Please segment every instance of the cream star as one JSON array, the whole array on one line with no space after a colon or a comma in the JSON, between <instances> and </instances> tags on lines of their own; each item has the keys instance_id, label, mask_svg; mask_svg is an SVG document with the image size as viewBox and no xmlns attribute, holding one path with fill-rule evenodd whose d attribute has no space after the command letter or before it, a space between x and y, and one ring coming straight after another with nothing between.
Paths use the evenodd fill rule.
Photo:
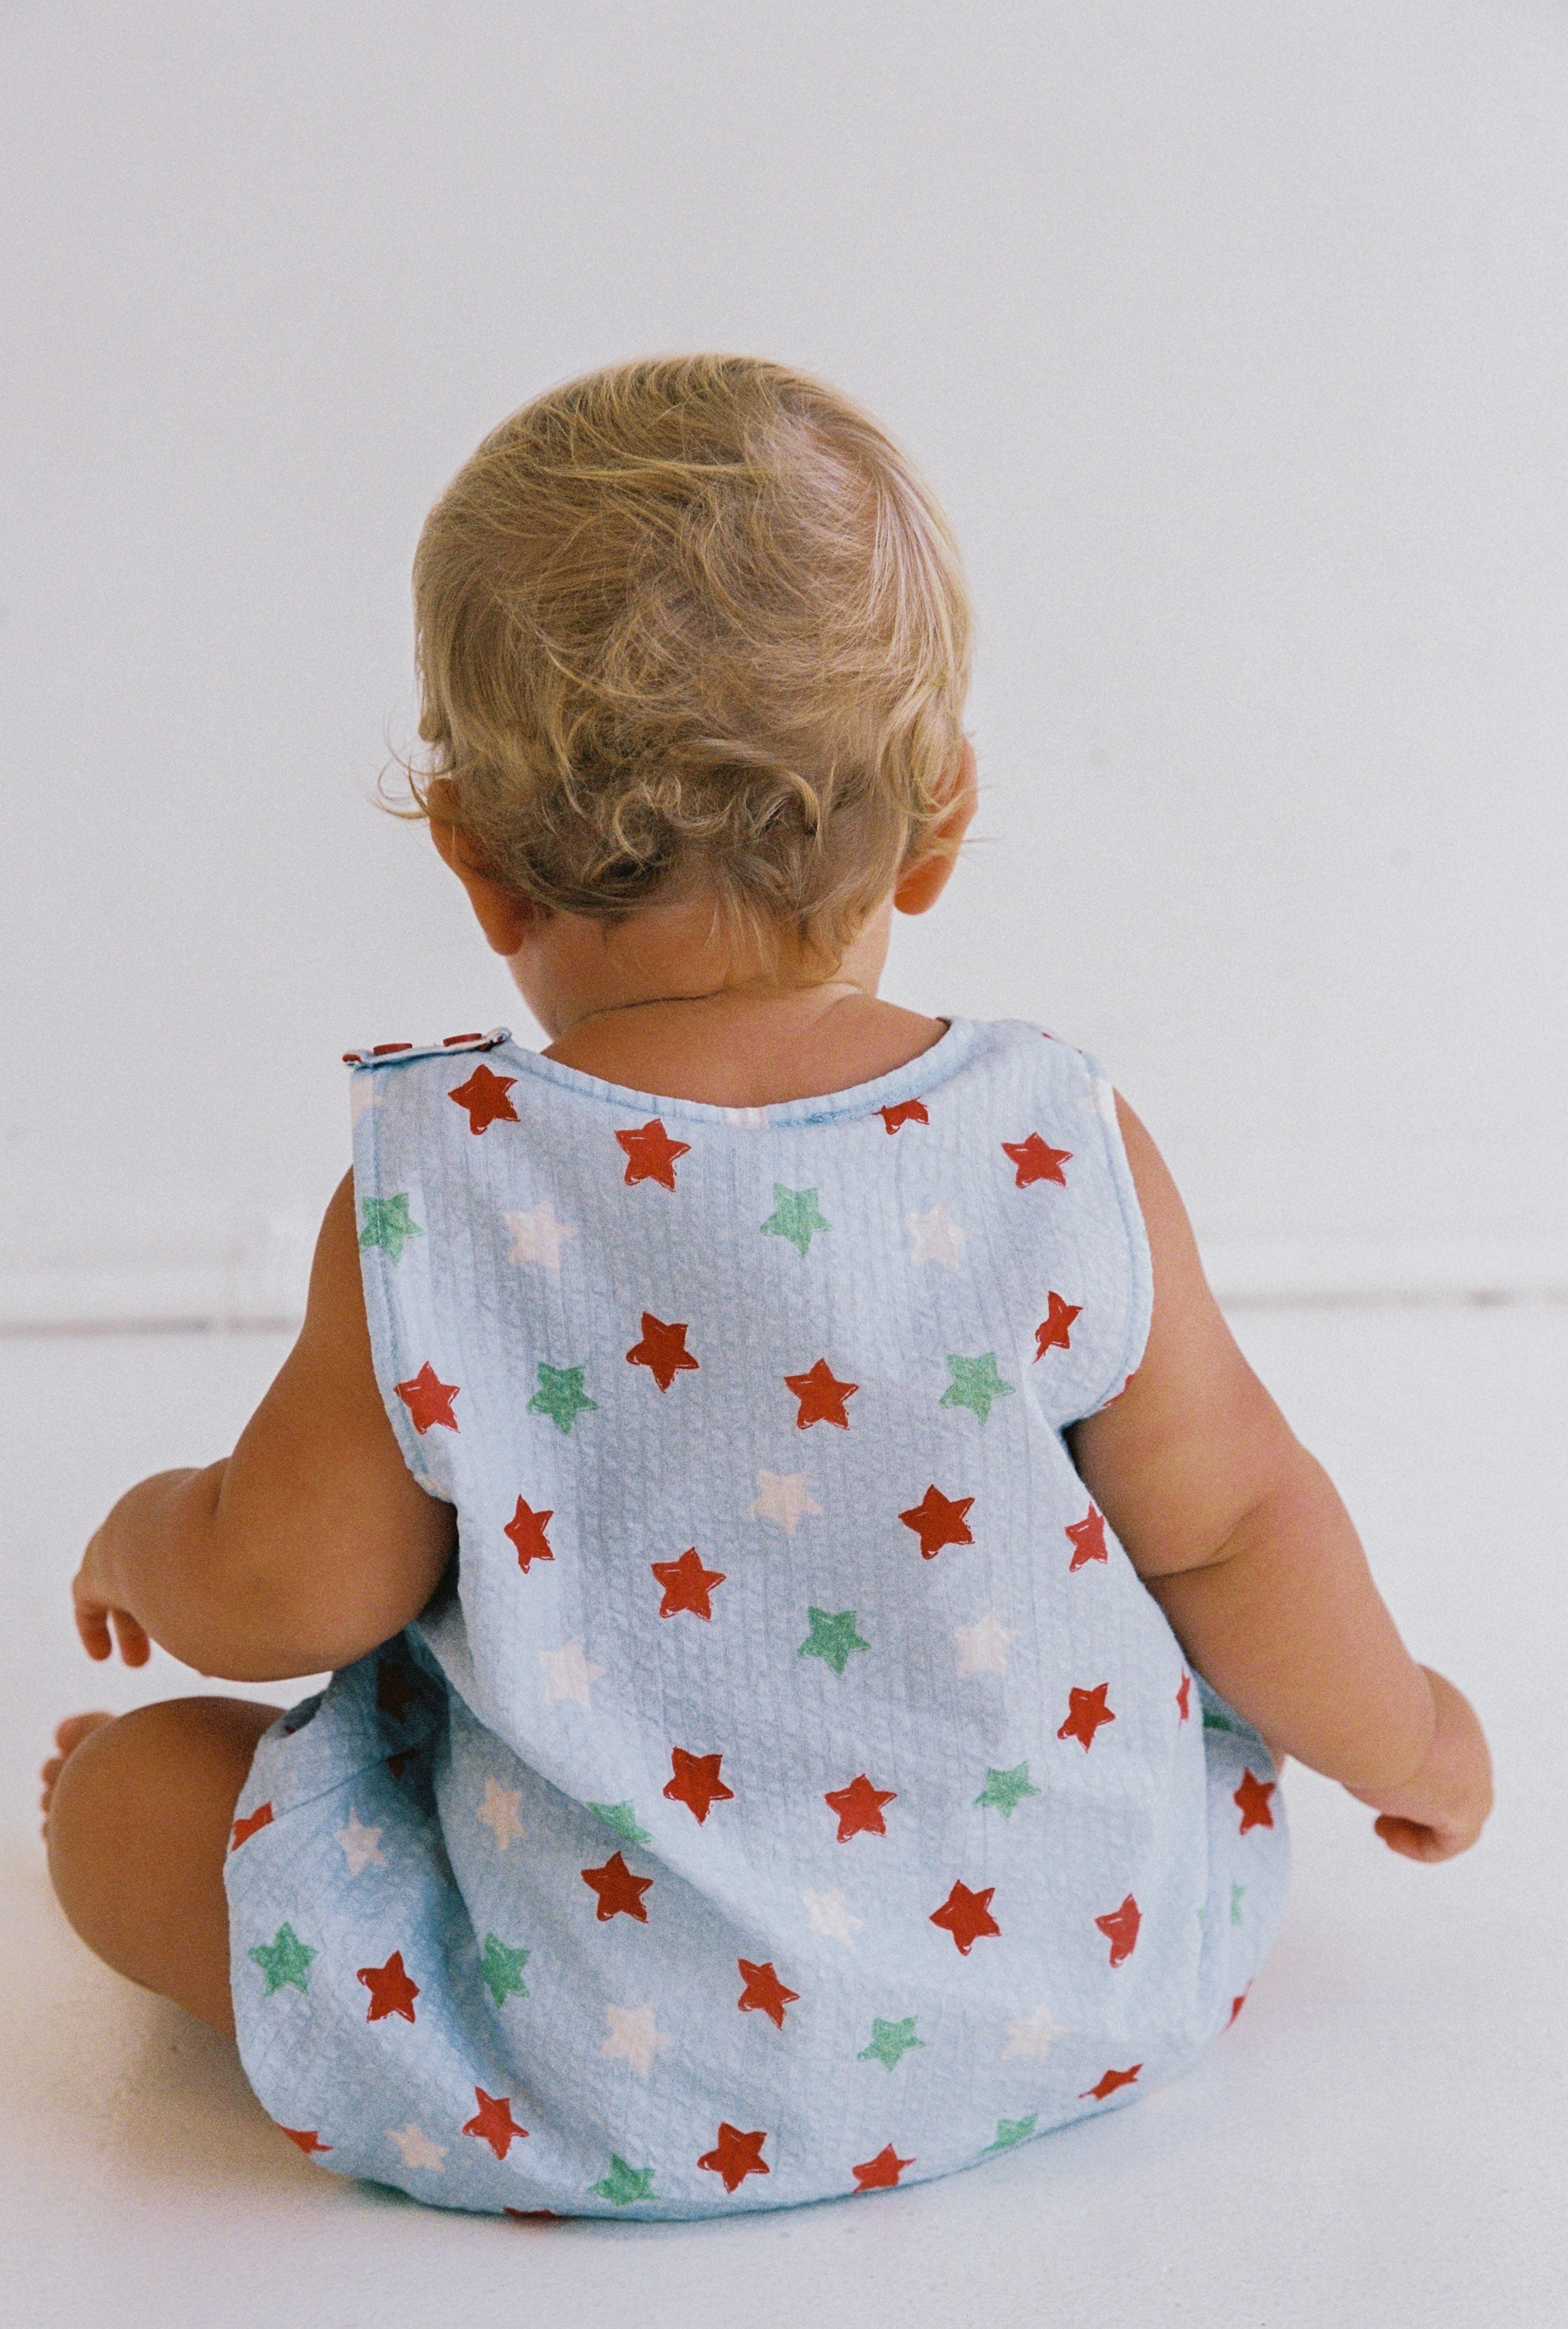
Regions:
<instances>
[{"instance_id":1,"label":"cream star","mask_svg":"<svg viewBox=\"0 0 1568 2329\"><path fill-rule=\"evenodd\" d=\"M956 1223L945 1206L939 1204L925 1212L911 1211L904 1215L911 1240L911 1256L915 1261L937 1262L957 1269L959 1265L961 1250L969 1234Z\"/></svg>"},{"instance_id":2,"label":"cream star","mask_svg":"<svg viewBox=\"0 0 1568 2329\"><path fill-rule=\"evenodd\" d=\"M842 1888L820 1892L803 1889L801 1896L813 1932L853 1947L854 1933L863 1928L864 1920L846 1910Z\"/></svg>"},{"instance_id":3,"label":"cream star","mask_svg":"<svg viewBox=\"0 0 1568 2329\"><path fill-rule=\"evenodd\" d=\"M539 1653L539 1663L544 1667L547 1680L546 1703L567 1701L591 1710L590 1684L607 1670L584 1659L580 1639L574 1637L558 1650Z\"/></svg>"},{"instance_id":4,"label":"cream star","mask_svg":"<svg viewBox=\"0 0 1568 2329\"><path fill-rule=\"evenodd\" d=\"M953 1636L961 1652L958 1671L959 1679L980 1674L1005 1674L1007 1646L1017 1638L1017 1631L1002 1628L994 1611L987 1611L975 1625L953 1628Z\"/></svg>"},{"instance_id":5,"label":"cream star","mask_svg":"<svg viewBox=\"0 0 1568 2329\"><path fill-rule=\"evenodd\" d=\"M347 1825L343 1830L335 1832L335 1839L344 1850L349 1876L357 1877L367 1864L384 1866L388 1864L378 1847L383 1831L381 1827L361 1824L355 1808L351 1806Z\"/></svg>"},{"instance_id":6,"label":"cream star","mask_svg":"<svg viewBox=\"0 0 1568 2329\"><path fill-rule=\"evenodd\" d=\"M388 2139L398 2145L406 2168L442 2172L447 2147L432 2142L412 2120L403 2130L386 2130Z\"/></svg>"},{"instance_id":7,"label":"cream star","mask_svg":"<svg viewBox=\"0 0 1568 2329\"><path fill-rule=\"evenodd\" d=\"M779 1525L791 1538L802 1515L819 1514L823 1508L810 1497L805 1474L781 1475L760 1469L756 1475L760 1495L749 1508L751 1514Z\"/></svg>"},{"instance_id":8,"label":"cream star","mask_svg":"<svg viewBox=\"0 0 1568 2329\"><path fill-rule=\"evenodd\" d=\"M1046 2007L1041 2005L1031 2015L1007 2022L1008 2041L1003 2051L1003 2059L1016 2057L1044 2058L1048 2052L1053 2041L1064 2033L1053 2023Z\"/></svg>"},{"instance_id":9,"label":"cream star","mask_svg":"<svg viewBox=\"0 0 1568 2329\"><path fill-rule=\"evenodd\" d=\"M558 1221L549 1202L543 1200L525 1213L507 1212L502 1216L514 1240L507 1259L513 1264L539 1263L559 1277L561 1244L579 1235L576 1227Z\"/></svg>"},{"instance_id":10,"label":"cream star","mask_svg":"<svg viewBox=\"0 0 1568 2329\"><path fill-rule=\"evenodd\" d=\"M491 1827L498 1851L505 1852L511 1842L524 1838L526 1832L516 1814L522 1795L517 1791L509 1791L501 1787L492 1773L486 1776L484 1799L474 1815Z\"/></svg>"},{"instance_id":11,"label":"cream star","mask_svg":"<svg viewBox=\"0 0 1568 2329\"><path fill-rule=\"evenodd\" d=\"M631 2008L607 2004L605 2010L611 2033L600 2050L602 2058L624 2059L639 2078L647 2078L656 2052L668 2049L673 2041L656 2028L655 2008L650 2004Z\"/></svg>"},{"instance_id":12,"label":"cream star","mask_svg":"<svg viewBox=\"0 0 1568 2329\"><path fill-rule=\"evenodd\" d=\"M374 1072L361 1070L352 1075L350 1084L351 1124L356 1126L365 1112L379 1106L381 1092L380 1080Z\"/></svg>"}]
</instances>

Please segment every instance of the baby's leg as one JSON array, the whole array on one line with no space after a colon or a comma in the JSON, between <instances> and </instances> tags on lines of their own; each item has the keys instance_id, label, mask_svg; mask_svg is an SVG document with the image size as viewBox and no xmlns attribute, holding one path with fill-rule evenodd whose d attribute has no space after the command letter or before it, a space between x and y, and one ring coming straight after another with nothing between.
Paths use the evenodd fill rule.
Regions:
<instances>
[{"instance_id":1,"label":"baby's leg","mask_svg":"<svg viewBox=\"0 0 1568 2329\"><path fill-rule=\"evenodd\" d=\"M154 1704L84 1730L80 1722L61 1726L61 1764L45 1768L47 1841L51 1877L61 1905L77 1933L97 1955L127 1977L171 1999L225 2034L232 2034L227 1912L222 1871L235 1806L260 1735L278 1716L275 1707L223 1698L191 1697Z\"/></svg>"}]
</instances>

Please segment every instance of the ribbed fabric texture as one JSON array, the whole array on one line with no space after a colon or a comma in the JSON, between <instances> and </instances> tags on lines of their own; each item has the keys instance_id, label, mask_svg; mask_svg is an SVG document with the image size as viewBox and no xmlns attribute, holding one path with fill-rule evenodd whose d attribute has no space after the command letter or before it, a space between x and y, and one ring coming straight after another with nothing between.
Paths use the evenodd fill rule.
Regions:
<instances>
[{"instance_id":1,"label":"ribbed fabric texture","mask_svg":"<svg viewBox=\"0 0 1568 2329\"><path fill-rule=\"evenodd\" d=\"M1072 1467L1063 1432L1118 1393L1142 1353L1151 1299L1148 1252L1107 1081L1091 1061L1031 1026L958 1022L921 1060L871 1086L762 1110L732 1111L619 1089L496 1038L359 1059L355 1173L368 1317L385 1405L414 1476L458 1513L457 1570L424 1618L266 1735L241 1803L228 1869L236 2019L244 2066L267 2109L320 2164L468 2209L679 2218L877 2190L948 2172L1138 2094L1184 2069L1233 2014L1275 1932L1287 1879L1283 1811L1263 1742L1200 1682Z\"/></svg>"}]
</instances>

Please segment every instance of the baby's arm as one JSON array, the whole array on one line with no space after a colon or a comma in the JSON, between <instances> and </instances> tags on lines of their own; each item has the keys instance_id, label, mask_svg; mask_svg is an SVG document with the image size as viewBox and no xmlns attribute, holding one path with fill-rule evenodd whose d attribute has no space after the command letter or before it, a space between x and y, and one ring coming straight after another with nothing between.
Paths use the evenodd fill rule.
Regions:
<instances>
[{"instance_id":1,"label":"baby's arm","mask_svg":"<svg viewBox=\"0 0 1568 2329\"><path fill-rule=\"evenodd\" d=\"M1444 1859L1473 1843L1491 1806L1489 1761L1478 1722L1459 1693L1411 1659L1376 1589L1353 1525L1326 1472L1299 1444L1236 1346L1206 1284L1183 1205L1158 1153L1133 1113L1119 1101L1120 1121L1150 1242L1157 1297L1146 1356L1119 1399L1074 1429L1073 1453L1082 1475L1196 1667L1273 1745L1341 1783L1382 1813L1376 1830L1392 1847L1417 1859Z\"/></svg>"},{"instance_id":2,"label":"baby's arm","mask_svg":"<svg viewBox=\"0 0 1568 2329\"><path fill-rule=\"evenodd\" d=\"M143 1482L121 1499L90 1543L74 1587L78 1627L90 1655L108 1657L111 1621L128 1664L146 1660L145 1634L201 1673L241 1681L270 1680L343 1666L396 1633L426 1606L446 1570L455 1542L453 1512L418 1487L403 1461L375 1380L360 1277L352 1179L345 1178L327 1207L314 1260L305 1323L297 1344L230 1457L203 1470L167 1472Z\"/></svg>"}]
</instances>

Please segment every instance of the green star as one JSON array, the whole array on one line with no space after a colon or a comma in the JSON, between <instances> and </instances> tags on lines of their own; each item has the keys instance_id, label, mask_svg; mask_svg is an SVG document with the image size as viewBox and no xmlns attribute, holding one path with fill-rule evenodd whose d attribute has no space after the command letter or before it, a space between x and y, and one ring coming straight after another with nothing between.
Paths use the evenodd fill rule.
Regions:
<instances>
[{"instance_id":1,"label":"green star","mask_svg":"<svg viewBox=\"0 0 1568 2329\"><path fill-rule=\"evenodd\" d=\"M527 1404L529 1412L550 1416L562 1434L569 1434L577 1412L597 1410L598 1403L586 1396L581 1389L585 1369L581 1366L560 1369L538 1363L539 1388Z\"/></svg>"},{"instance_id":2,"label":"green star","mask_svg":"<svg viewBox=\"0 0 1568 2329\"><path fill-rule=\"evenodd\" d=\"M526 1948L513 1948L505 1944L492 1932L485 1939L480 1968L483 1979L490 1990L497 2010L503 2007L509 1994L527 1997L530 1994L522 1977L522 1971L531 1954Z\"/></svg>"},{"instance_id":3,"label":"green star","mask_svg":"<svg viewBox=\"0 0 1568 2329\"><path fill-rule=\"evenodd\" d=\"M360 1249L383 1248L394 1264L400 1259L404 1246L411 1239L424 1235L422 1228L411 1218L407 1193L383 1198L367 1198L364 1203L364 1223L359 1240Z\"/></svg>"},{"instance_id":4,"label":"green star","mask_svg":"<svg viewBox=\"0 0 1568 2329\"><path fill-rule=\"evenodd\" d=\"M607 2175L591 2188L591 2192L620 2208L652 2196L654 2172L651 2168L635 2169L617 2155L612 2155L609 2171Z\"/></svg>"},{"instance_id":5,"label":"green star","mask_svg":"<svg viewBox=\"0 0 1568 2329\"><path fill-rule=\"evenodd\" d=\"M977 1806L997 1808L1007 1818L1024 1797L1039 1795L1042 1791L1030 1783L1027 1762L1006 1770L987 1768L987 1786L974 1800Z\"/></svg>"},{"instance_id":6,"label":"green star","mask_svg":"<svg viewBox=\"0 0 1568 2329\"><path fill-rule=\"evenodd\" d=\"M637 1822L633 1805L629 1800L615 1804L590 1803L588 1808L620 1836L635 1844L647 1843L650 1839L649 1834Z\"/></svg>"},{"instance_id":7,"label":"green star","mask_svg":"<svg viewBox=\"0 0 1568 2329\"><path fill-rule=\"evenodd\" d=\"M938 1403L944 1407L968 1407L973 1411L983 1425L987 1420L992 1404L998 1397L1012 1395L1016 1388L999 1378L994 1350L974 1358L950 1353L946 1361L954 1378Z\"/></svg>"},{"instance_id":8,"label":"green star","mask_svg":"<svg viewBox=\"0 0 1568 2329\"><path fill-rule=\"evenodd\" d=\"M786 1238L804 1258L815 1233L831 1230L831 1225L821 1215L817 1205L817 1188L796 1191L774 1183L775 1212L760 1225L762 1232Z\"/></svg>"},{"instance_id":9,"label":"green star","mask_svg":"<svg viewBox=\"0 0 1568 2329\"><path fill-rule=\"evenodd\" d=\"M905 2051L922 2047L924 2042L915 2037L916 2017L910 2017L895 2023L874 2017L872 2040L869 2045L857 2055L856 2060L879 2060L890 2073Z\"/></svg>"},{"instance_id":10,"label":"green star","mask_svg":"<svg viewBox=\"0 0 1568 2329\"><path fill-rule=\"evenodd\" d=\"M996 2139L984 2148L988 2152L998 2151L1011 2146L1028 2138L1034 2131L1038 2113L1033 2113L1025 2117L1015 2121L998 2118Z\"/></svg>"},{"instance_id":11,"label":"green star","mask_svg":"<svg viewBox=\"0 0 1568 2329\"><path fill-rule=\"evenodd\" d=\"M265 1994L269 1996L286 1984L305 1992L308 1983L307 1966L318 1952L300 1942L288 1923L281 1924L273 1943L252 1947L248 1955L263 1971L266 1980Z\"/></svg>"},{"instance_id":12,"label":"green star","mask_svg":"<svg viewBox=\"0 0 1568 2329\"><path fill-rule=\"evenodd\" d=\"M855 1613L852 1611L832 1614L813 1607L808 1608L809 1636L798 1647L798 1655L819 1658L829 1664L836 1674L842 1676L852 1651L868 1651L870 1645L855 1631Z\"/></svg>"},{"instance_id":13,"label":"green star","mask_svg":"<svg viewBox=\"0 0 1568 2329\"><path fill-rule=\"evenodd\" d=\"M1239 1925L1242 1922L1241 1902L1246 1890L1246 1885L1233 1881L1231 1887L1230 1920L1233 1925Z\"/></svg>"}]
</instances>

